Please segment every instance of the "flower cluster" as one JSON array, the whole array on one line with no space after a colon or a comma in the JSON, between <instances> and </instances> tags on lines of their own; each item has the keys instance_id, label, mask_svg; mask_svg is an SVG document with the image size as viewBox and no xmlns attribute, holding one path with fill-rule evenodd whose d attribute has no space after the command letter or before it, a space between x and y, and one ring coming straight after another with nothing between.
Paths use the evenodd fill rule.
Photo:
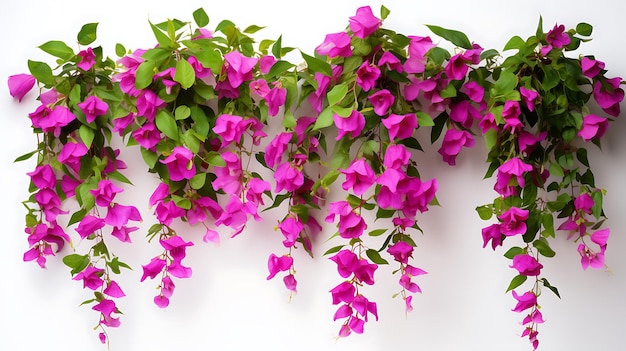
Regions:
<instances>
[{"instance_id":1,"label":"flower cluster","mask_svg":"<svg viewBox=\"0 0 626 351\"><path fill-rule=\"evenodd\" d=\"M338 229L329 237L342 242L325 251L343 280L329 291L332 304L338 306L333 319L342 321L338 336L363 333L366 321L379 318L377 304L366 297L378 267L396 261L400 297L406 312L413 310L413 295L422 291L416 278L427 273L416 265L420 216L437 204L438 180L422 178L416 156L424 141L440 144L438 152L444 162L454 167L463 148L473 147L476 135L483 135L488 151L486 178L495 176L495 201L476 208L481 218L498 220L482 229L483 245L495 250L506 242L519 241L505 253L516 273L508 287L517 303L512 311L525 313L523 336L538 348L538 326L544 321L537 301L543 287L559 294L543 275L543 259L556 255L549 244L559 229L577 242L583 269L604 267L609 231L604 228L603 189L596 187L584 143L599 144L612 119L618 116L624 95L621 77L608 78L605 63L588 54L573 58L566 56L590 38L592 27L584 22L569 31L559 24L544 34L541 21L536 35L525 40L514 36L503 49L517 52L505 60L496 50L485 50L460 32L429 24L431 32L456 46L452 52L441 47L429 36L402 35L381 26L390 12L382 5L379 17L366 5L348 19L345 30L326 35L312 56L302 52L303 64L295 65L283 57L295 48L282 46L282 38L257 42L250 36L261 28L253 25L242 30L227 20L208 31L209 17L201 8L193 13L195 25L176 20L151 25L157 42L149 48L129 51L118 43L116 61L104 56L101 47L93 47L97 24L84 25L77 38L82 48L78 53L60 41L49 41L40 48L56 57L59 67L53 70L46 62L29 61L30 74L9 76L9 93L20 102L36 84L41 104L29 116L37 141L37 149L16 159L22 161L36 155L37 163L32 173L26 220L29 247L23 258L45 267L47 257L64 251L74 234L66 229L73 226L79 242L63 259L74 279L93 292L92 309L99 313L100 341L108 342L106 327L120 326L117 299L125 295L113 277L127 267L106 245L109 235L128 244L142 218L136 207L119 203L116 197L130 181L121 173L126 167L114 145L138 146L150 173L160 181L147 201L156 222L147 230L149 240L158 239L160 253L146 261L140 281L158 279L158 292L153 301L160 309L168 306L175 290L174 278L190 278L193 270L183 263L188 248L200 242L219 243L224 229L232 238L243 233L249 220L261 221L263 210L282 211L275 227L285 252L267 254L268 281L279 275L290 295L297 291L295 260L298 247L313 256L315 238L323 230L316 213ZM179 236L181 222L204 229L202 238ZM326 205L327 193L344 190L345 196ZM533 285L520 295L517 289L531 277ZM594 115L588 105L592 97L601 112ZM555 230L554 218L563 220Z\"/></svg>"}]
</instances>

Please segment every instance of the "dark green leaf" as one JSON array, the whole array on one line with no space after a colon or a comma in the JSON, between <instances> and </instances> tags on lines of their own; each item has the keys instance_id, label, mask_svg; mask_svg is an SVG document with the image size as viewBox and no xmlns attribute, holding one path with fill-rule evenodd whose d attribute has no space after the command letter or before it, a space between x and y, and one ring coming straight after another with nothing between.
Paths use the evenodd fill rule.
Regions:
<instances>
[{"instance_id":1,"label":"dark green leaf","mask_svg":"<svg viewBox=\"0 0 626 351\"><path fill-rule=\"evenodd\" d=\"M169 111L162 109L156 114L155 119L155 123L158 129L170 138L174 140L178 140L179 136L178 132L179 130L176 121Z\"/></svg>"},{"instance_id":2,"label":"dark green leaf","mask_svg":"<svg viewBox=\"0 0 626 351\"><path fill-rule=\"evenodd\" d=\"M341 250L345 245L340 245L333 247L329 249L325 252L324 252L323 256L324 256L335 253Z\"/></svg>"},{"instance_id":3,"label":"dark green leaf","mask_svg":"<svg viewBox=\"0 0 626 351\"><path fill-rule=\"evenodd\" d=\"M73 50L69 47L62 41L49 41L38 47L45 52L49 54L67 61L68 60L75 56Z\"/></svg>"},{"instance_id":4,"label":"dark green leaf","mask_svg":"<svg viewBox=\"0 0 626 351\"><path fill-rule=\"evenodd\" d=\"M592 25L582 22L576 26L576 32L581 35L584 36L591 36L593 29Z\"/></svg>"},{"instance_id":5,"label":"dark green leaf","mask_svg":"<svg viewBox=\"0 0 626 351\"><path fill-rule=\"evenodd\" d=\"M462 48L468 49L472 49L472 44L466 35L460 31L443 28L439 26L433 25L426 25L433 33L441 37Z\"/></svg>"},{"instance_id":6,"label":"dark green leaf","mask_svg":"<svg viewBox=\"0 0 626 351\"><path fill-rule=\"evenodd\" d=\"M80 272L86 268L89 264L90 260L88 255L71 254L63 257L63 261L65 265L72 269L70 274L74 275Z\"/></svg>"},{"instance_id":7,"label":"dark green leaf","mask_svg":"<svg viewBox=\"0 0 626 351\"><path fill-rule=\"evenodd\" d=\"M280 61L275 62L267 74L268 77L273 77L277 76L295 66L293 64L287 61L280 60Z\"/></svg>"},{"instance_id":8,"label":"dark green leaf","mask_svg":"<svg viewBox=\"0 0 626 351\"><path fill-rule=\"evenodd\" d=\"M511 281L506 291L507 293L512 290L518 287L524 283L527 279L527 276L520 275L516 275Z\"/></svg>"},{"instance_id":9,"label":"dark green leaf","mask_svg":"<svg viewBox=\"0 0 626 351\"><path fill-rule=\"evenodd\" d=\"M551 285L546 278L543 278L539 280L543 283L543 285L549 289L559 298L561 298L557 288Z\"/></svg>"},{"instance_id":10,"label":"dark green leaf","mask_svg":"<svg viewBox=\"0 0 626 351\"><path fill-rule=\"evenodd\" d=\"M589 167L589 163L587 155L587 150L583 148L579 148L576 153L577 158L584 166Z\"/></svg>"},{"instance_id":11,"label":"dark green leaf","mask_svg":"<svg viewBox=\"0 0 626 351\"><path fill-rule=\"evenodd\" d=\"M132 185L132 182L125 176L121 173L118 171L116 170L108 174L108 177L114 180L127 184Z\"/></svg>"},{"instance_id":12,"label":"dark green leaf","mask_svg":"<svg viewBox=\"0 0 626 351\"><path fill-rule=\"evenodd\" d=\"M381 257L379 252L373 249L367 249L366 252L366 254L368 257L372 262L380 265L381 264L388 264L388 261L387 261Z\"/></svg>"},{"instance_id":13,"label":"dark green leaf","mask_svg":"<svg viewBox=\"0 0 626 351\"><path fill-rule=\"evenodd\" d=\"M332 75L332 70L330 64L324 61L312 56L308 55L301 51L301 54L306 63L309 70L313 72L319 72L326 75L330 78Z\"/></svg>"},{"instance_id":14,"label":"dark green leaf","mask_svg":"<svg viewBox=\"0 0 626 351\"><path fill-rule=\"evenodd\" d=\"M504 258L505 257L512 260L515 256L526 253L525 252L524 249L520 247L512 247L504 254Z\"/></svg>"},{"instance_id":15,"label":"dark green leaf","mask_svg":"<svg viewBox=\"0 0 626 351\"><path fill-rule=\"evenodd\" d=\"M54 85L54 77L51 69L48 64L41 62L36 61L28 60L28 67L31 74L33 76L40 82L46 85Z\"/></svg>"},{"instance_id":16,"label":"dark green leaf","mask_svg":"<svg viewBox=\"0 0 626 351\"><path fill-rule=\"evenodd\" d=\"M594 200L594 204L592 207L592 212L593 216L597 219L599 219L602 214L603 204L603 195L601 190L593 192L592 197L593 202Z\"/></svg>"},{"instance_id":17,"label":"dark green leaf","mask_svg":"<svg viewBox=\"0 0 626 351\"><path fill-rule=\"evenodd\" d=\"M81 209L73 213L68 222L67 226L70 226L81 221L86 215L87 213L88 212L83 209Z\"/></svg>"},{"instance_id":18,"label":"dark green leaf","mask_svg":"<svg viewBox=\"0 0 626 351\"><path fill-rule=\"evenodd\" d=\"M144 160L149 169L153 169L155 166L159 158L158 154L150 150L146 149L142 147L141 149L140 147L142 157Z\"/></svg>"},{"instance_id":19,"label":"dark green leaf","mask_svg":"<svg viewBox=\"0 0 626 351\"><path fill-rule=\"evenodd\" d=\"M312 129L313 131L321 129L332 125L333 123L333 115L334 113L331 107L328 107L322 111L317 118L315 123Z\"/></svg>"},{"instance_id":20,"label":"dark green leaf","mask_svg":"<svg viewBox=\"0 0 626 351\"><path fill-rule=\"evenodd\" d=\"M95 133L94 130L85 125L81 125L79 129L79 135L81 139L87 148L90 148L95 137Z\"/></svg>"},{"instance_id":21,"label":"dark green leaf","mask_svg":"<svg viewBox=\"0 0 626 351\"><path fill-rule=\"evenodd\" d=\"M16 158L13 162L17 162L24 161L29 159L35 154L39 151L37 150L35 150L20 156Z\"/></svg>"},{"instance_id":22,"label":"dark green leaf","mask_svg":"<svg viewBox=\"0 0 626 351\"><path fill-rule=\"evenodd\" d=\"M369 232L368 235L374 237L379 236L383 234L389 230L387 229L377 229Z\"/></svg>"},{"instance_id":23,"label":"dark green leaf","mask_svg":"<svg viewBox=\"0 0 626 351\"><path fill-rule=\"evenodd\" d=\"M553 251L549 245L548 241L544 238L543 237L539 239L534 241L533 245L537 250L540 254L546 257L553 257L557 254Z\"/></svg>"},{"instance_id":24,"label":"dark green leaf","mask_svg":"<svg viewBox=\"0 0 626 351\"><path fill-rule=\"evenodd\" d=\"M88 23L84 25L83 25L77 36L77 39L80 45L88 45L95 41L97 36L96 35L98 23Z\"/></svg>"},{"instance_id":25,"label":"dark green leaf","mask_svg":"<svg viewBox=\"0 0 626 351\"><path fill-rule=\"evenodd\" d=\"M281 57L282 39L282 34L274 43L272 46L272 54L278 59L282 58Z\"/></svg>"},{"instance_id":26,"label":"dark green leaf","mask_svg":"<svg viewBox=\"0 0 626 351\"><path fill-rule=\"evenodd\" d=\"M193 17L195 22L198 27L204 27L209 24L209 18L207 14L203 8L199 8L193 12Z\"/></svg>"},{"instance_id":27,"label":"dark green leaf","mask_svg":"<svg viewBox=\"0 0 626 351\"><path fill-rule=\"evenodd\" d=\"M482 220L489 220L493 215L493 207L490 203L489 205L478 206L477 205L476 210L479 216Z\"/></svg>"},{"instance_id":28,"label":"dark green leaf","mask_svg":"<svg viewBox=\"0 0 626 351\"><path fill-rule=\"evenodd\" d=\"M205 161L209 164L213 166L220 167L225 167L226 163L222 157L219 153L214 151L209 151L211 152L208 152L205 158Z\"/></svg>"}]
</instances>

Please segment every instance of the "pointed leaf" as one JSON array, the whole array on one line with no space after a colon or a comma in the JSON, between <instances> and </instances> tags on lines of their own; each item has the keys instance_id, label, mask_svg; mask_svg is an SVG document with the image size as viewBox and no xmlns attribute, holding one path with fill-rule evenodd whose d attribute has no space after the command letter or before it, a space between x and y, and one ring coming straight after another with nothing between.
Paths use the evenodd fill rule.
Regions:
<instances>
[{"instance_id":1,"label":"pointed leaf","mask_svg":"<svg viewBox=\"0 0 626 351\"><path fill-rule=\"evenodd\" d=\"M368 257L372 262L380 265L381 264L389 264L387 263L389 262L381 257L379 252L373 249L368 249L367 251L366 249L366 254Z\"/></svg>"},{"instance_id":2,"label":"pointed leaf","mask_svg":"<svg viewBox=\"0 0 626 351\"><path fill-rule=\"evenodd\" d=\"M527 279L527 276L520 275L516 275L511 281L506 291L507 293L512 290L518 287L524 283Z\"/></svg>"},{"instance_id":3,"label":"pointed leaf","mask_svg":"<svg viewBox=\"0 0 626 351\"><path fill-rule=\"evenodd\" d=\"M319 72L326 75L330 78L332 75L332 70L330 64L322 60L312 56L308 55L301 51L301 54L306 63L309 70L313 72Z\"/></svg>"},{"instance_id":4,"label":"pointed leaf","mask_svg":"<svg viewBox=\"0 0 626 351\"><path fill-rule=\"evenodd\" d=\"M472 45L470 41L466 35L460 31L443 28L439 26L433 25L426 25L433 33L441 37L462 48L468 49L472 49Z\"/></svg>"},{"instance_id":5,"label":"pointed leaf","mask_svg":"<svg viewBox=\"0 0 626 351\"><path fill-rule=\"evenodd\" d=\"M40 49L49 54L67 61L68 60L75 56L73 50L62 41L49 41L39 46Z\"/></svg>"},{"instance_id":6,"label":"pointed leaf","mask_svg":"<svg viewBox=\"0 0 626 351\"><path fill-rule=\"evenodd\" d=\"M193 17L195 22L198 27L204 27L209 24L209 18L207 14L203 8L200 8L193 12Z\"/></svg>"},{"instance_id":7,"label":"pointed leaf","mask_svg":"<svg viewBox=\"0 0 626 351\"><path fill-rule=\"evenodd\" d=\"M98 23L88 23L84 25L83 25L77 36L77 39L80 45L88 45L95 41L97 37L97 35L96 35Z\"/></svg>"},{"instance_id":8,"label":"pointed leaf","mask_svg":"<svg viewBox=\"0 0 626 351\"><path fill-rule=\"evenodd\" d=\"M176 67L176 71L174 76L174 80L180 84L183 89L187 89L194 85L196 77L195 72L192 65L188 61L183 58L181 58L177 63Z\"/></svg>"}]
</instances>

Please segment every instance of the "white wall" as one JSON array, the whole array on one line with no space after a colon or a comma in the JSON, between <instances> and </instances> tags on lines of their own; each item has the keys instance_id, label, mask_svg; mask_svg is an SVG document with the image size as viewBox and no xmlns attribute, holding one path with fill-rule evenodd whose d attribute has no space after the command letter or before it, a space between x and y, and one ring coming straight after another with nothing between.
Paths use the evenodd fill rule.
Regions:
<instances>
[{"instance_id":1,"label":"white wall","mask_svg":"<svg viewBox=\"0 0 626 351\"><path fill-rule=\"evenodd\" d=\"M195 269L192 279L176 281L177 289L170 307L163 312L152 303L155 282L139 283L141 268L159 249L154 245L142 244L142 234L135 234L133 246L118 245L115 252L136 268L119 281L129 295L119 301L124 314L121 329L110 330L111 350L242 350L246 349L303 350L381 350L385 349L513 351L531 349L526 340L519 337L521 315L510 312L516 302L504 292L513 272L499 252L483 249L480 228L484 225L472 211L476 205L488 202L495 196L491 189L493 180L481 181L485 165L482 144L459 157L457 169L450 168L435 157L423 159L425 176L437 176L440 182L439 199L443 206L424 214L421 224L427 235L419 237L415 263L431 273L418 279L425 293L414 298L414 311L405 318L402 301L391 298L397 279L385 268L378 269L376 287L367 292L379 305L380 321L366 324L366 333L335 341L339 324L331 322L334 311L328 291L340 281L333 263L318 255L313 261L303 254L296 256L300 291L290 303L280 280L266 281L266 258L271 251L281 252L280 235L272 230L272 221L252 225L244 234L217 247L200 243L189 250L188 263ZM129 48L146 47L154 43L147 21L159 22L169 17L190 20L192 11L203 5L214 25L227 18L244 27L250 24L267 25L256 37L276 38L283 33L283 45L297 46L310 53L326 34L342 30L361 2L326 0L305 2L283 1L105 1L3 1L0 7L0 31L2 58L0 68L1 134L2 234L0 261L0 350L103 350L91 328L97 324L95 312L78 304L89 297L59 260L50 260L46 271L21 260L27 247L21 202L27 195L27 172L33 168L33 162L13 164L12 159L35 148L35 137L30 133L28 115L34 104L19 105L8 96L6 76L27 71L26 59L49 60L36 46L53 39L71 42L83 23L100 21L98 41L112 57L117 40ZM625 341L626 241L624 237L626 188L622 183L626 169L624 160L626 124L618 119L604 140L604 152L592 151L591 163L596 170L597 184L610 190L604 203L612 233L606 259L613 272L582 271L575 245L562 237L553 243L558 256L544 261L546 277L561 290L561 301L548 292L539 298L546 323L540 327L541 350L621 350ZM616 0L506 1L388 1L384 3L392 12L384 26L405 34L429 35L423 24L434 24L462 30L484 47L502 49L508 37L517 34L523 37L533 34L540 14L547 28L557 22L572 26L583 20L594 25L594 40L583 47L583 54L595 54L615 76L626 76L623 34L624 3ZM155 180L146 176L136 149L128 154L130 179L143 179L123 194L128 201L140 202L146 199ZM154 223L144 206L144 230ZM320 244L319 252L333 246L333 242ZM369 1L376 13L381 1Z\"/></svg>"}]
</instances>

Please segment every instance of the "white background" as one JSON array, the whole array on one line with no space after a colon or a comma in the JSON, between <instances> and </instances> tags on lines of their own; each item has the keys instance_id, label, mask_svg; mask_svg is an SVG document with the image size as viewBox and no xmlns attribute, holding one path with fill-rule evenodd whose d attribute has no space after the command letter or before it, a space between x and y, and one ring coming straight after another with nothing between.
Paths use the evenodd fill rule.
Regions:
<instances>
[{"instance_id":1,"label":"white background","mask_svg":"<svg viewBox=\"0 0 626 351\"><path fill-rule=\"evenodd\" d=\"M438 157L419 155L424 176L439 178L441 207L422 215L421 225L427 235L416 237L419 247L414 254L416 264L430 273L418 279L424 293L413 298L415 310L405 317L402 300L390 298L397 289L397 279L386 266L377 271L377 285L365 291L369 298L378 302L380 321L367 323L365 333L336 341L339 323L333 323L330 289L341 281L333 265L320 254L338 242L322 242L335 231L328 226L319 243L318 255L314 260L298 251L296 258L300 291L291 301L280 280L266 281L266 260L270 252L281 253L281 235L273 230L273 220L253 225L236 239L225 238L220 246L202 244L197 230L182 234L199 243L188 250L194 277L176 281L177 288L169 309L160 311L152 302L156 281L140 283L141 267L160 251L156 245L143 244L141 230L133 235L134 245L115 245L115 251L135 268L118 280L128 295L118 303L124 314L121 329L110 330L111 350L236 350L259 349L288 350L531 350L526 340L519 337L522 315L510 311L516 302L503 292L514 274L501 250L482 249L481 227L487 225L476 216L474 207L493 199L492 180L482 181L485 154L481 142L460 157L456 169L443 164ZM21 260L27 244L23 228L24 209L19 203L27 197L28 173L34 166L33 160L13 165L12 159L33 149L36 141L26 115L37 106L33 103L19 104L9 96L5 78L12 74L27 72L26 59L53 62L35 47L49 40L62 40L71 45L83 23L99 22L98 41L112 57L116 41L130 48L147 48L154 43L148 23L173 18L192 20L192 12L202 5L211 18L210 28L227 18L244 28L251 24L268 26L254 37L275 39L283 33L283 46L296 46L310 54L326 33L342 31L358 6L369 4L377 15L381 1L362 2L318 0L310 2L278 1L68 1L35 1L3 1L0 7L0 29L2 52L0 71L1 136L2 234L0 261L0 350L105 350L91 329L98 322L96 313L78 303L90 297L79 282L72 281L68 269L58 260L50 259L47 271ZM543 261L545 276L561 290L562 300L547 292L539 298L546 323L540 327L541 350L622 350L625 339L626 258L624 162L626 123L619 119L605 137L602 154L592 146L590 160L595 171L597 184L610 190L604 202L612 231L606 259L613 272L581 270L575 244L566 240L563 232L553 244L558 256ZM429 35L424 23L462 30L483 47L501 49L512 34L526 37L534 33L540 14L548 30L558 21L570 28L582 21L594 24L594 41L583 46L581 53L594 55L605 62L611 76L626 76L623 33L624 3L616 0L576 1L384 1L391 13L384 26L407 35ZM128 175L137 185L122 194L121 200L138 205L144 214L143 231L155 222L147 212L147 198L156 181L146 175L136 149L127 152Z\"/></svg>"}]
</instances>

